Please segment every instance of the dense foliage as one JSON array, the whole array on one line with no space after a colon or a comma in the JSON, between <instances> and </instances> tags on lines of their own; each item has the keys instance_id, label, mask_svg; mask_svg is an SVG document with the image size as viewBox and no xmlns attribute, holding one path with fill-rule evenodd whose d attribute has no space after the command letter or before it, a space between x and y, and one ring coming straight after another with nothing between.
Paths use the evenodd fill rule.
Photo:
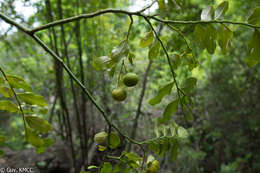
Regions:
<instances>
[{"instance_id":1,"label":"dense foliage","mask_svg":"<svg viewBox=\"0 0 260 173\"><path fill-rule=\"evenodd\" d=\"M22 0L6 0L1 2L1 24L10 23L1 29L0 43L1 47L0 54L0 157L6 158L5 152L8 148L14 151L22 151L32 148L40 156L58 143L64 145L70 158L71 172L81 173L92 172L113 173L122 172L164 173L171 172L186 173L190 172L241 173L251 172L256 173L260 171L260 102L260 72L259 68L260 54L260 2L247 0L212 1L194 0L166 0L151 1L148 6L132 10L137 1L123 0L100 1L66 0ZM28 17L23 16L21 12L15 10L18 4L31 7L36 12ZM47 160L35 161L35 165L41 164L48 171Z\"/></svg>"}]
</instances>

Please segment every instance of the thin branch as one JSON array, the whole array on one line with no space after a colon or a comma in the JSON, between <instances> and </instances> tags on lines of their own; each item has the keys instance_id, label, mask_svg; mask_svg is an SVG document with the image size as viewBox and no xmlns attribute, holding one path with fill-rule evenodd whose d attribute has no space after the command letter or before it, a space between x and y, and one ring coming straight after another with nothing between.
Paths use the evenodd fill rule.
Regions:
<instances>
[{"instance_id":1,"label":"thin branch","mask_svg":"<svg viewBox=\"0 0 260 173\"><path fill-rule=\"evenodd\" d=\"M145 7L139 11L136 12L141 13L152 7L155 2L157 2L157 0L154 0L153 2Z\"/></svg>"},{"instance_id":2,"label":"thin branch","mask_svg":"<svg viewBox=\"0 0 260 173\"><path fill-rule=\"evenodd\" d=\"M19 100L17 95L14 89L10 83L5 73L1 67L0 66L0 71L10 87L12 92L13 92L14 96L15 96L15 100L17 101L19 109L20 109L23 119L24 126L25 132L25 137L27 137L27 131L26 126L25 115L22 108L20 100Z\"/></svg>"},{"instance_id":3,"label":"thin branch","mask_svg":"<svg viewBox=\"0 0 260 173\"><path fill-rule=\"evenodd\" d=\"M167 59L171 72L173 80L175 84L177 91L178 97L181 101L180 89L179 87L176 79L174 70L172 65L170 59L169 55L161 39L160 38L160 37L152 25L152 24L148 18L146 17L144 17L144 18L149 25L152 30L154 33L161 46L162 47ZM181 103L182 107L184 106Z\"/></svg>"},{"instance_id":4,"label":"thin branch","mask_svg":"<svg viewBox=\"0 0 260 173\"><path fill-rule=\"evenodd\" d=\"M214 23L227 24L240 25L249 27L254 28L260 28L260 26L254 25L247 23L243 22L239 22L224 20L218 20L202 21L180 21L176 20L178 21L172 20L165 20L158 18L154 16L146 16L147 18L152 19L165 24L180 24L184 25L189 24L207 24Z\"/></svg>"},{"instance_id":5,"label":"thin branch","mask_svg":"<svg viewBox=\"0 0 260 173\"><path fill-rule=\"evenodd\" d=\"M126 40L128 40L130 33L133 23L133 19L132 15L129 15L130 19L130 23L129 27L126 38L128 39Z\"/></svg>"}]
</instances>

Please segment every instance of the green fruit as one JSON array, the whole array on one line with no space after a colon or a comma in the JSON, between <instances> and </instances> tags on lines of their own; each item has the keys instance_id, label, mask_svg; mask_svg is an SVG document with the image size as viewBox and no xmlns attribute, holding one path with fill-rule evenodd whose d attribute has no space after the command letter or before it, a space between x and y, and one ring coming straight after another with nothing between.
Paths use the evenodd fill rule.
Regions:
<instances>
[{"instance_id":1,"label":"green fruit","mask_svg":"<svg viewBox=\"0 0 260 173\"><path fill-rule=\"evenodd\" d=\"M115 100L120 101L124 101L126 99L127 95L126 90L122 88L117 88L112 91L112 96Z\"/></svg>"},{"instance_id":2,"label":"green fruit","mask_svg":"<svg viewBox=\"0 0 260 173\"><path fill-rule=\"evenodd\" d=\"M103 131L104 132L100 132L96 134L95 133L94 140L94 141L98 143L99 144L100 144L104 143L108 135L107 133Z\"/></svg>"},{"instance_id":3,"label":"green fruit","mask_svg":"<svg viewBox=\"0 0 260 173\"><path fill-rule=\"evenodd\" d=\"M137 75L134 73L127 73L127 74L123 76L123 82L126 86L130 87L134 86L138 83L139 79Z\"/></svg>"},{"instance_id":4,"label":"green fruit","mask_svg":"<svg viewBox=\"0 0 260 173\"><path fill-rule=\"evenodd\" d=\"M146 170L147 173L157 173L159 171L160 167L160 165L158 161L156 160L154 160L148 164L148 168Z\"/></svg>"}]
</instances>

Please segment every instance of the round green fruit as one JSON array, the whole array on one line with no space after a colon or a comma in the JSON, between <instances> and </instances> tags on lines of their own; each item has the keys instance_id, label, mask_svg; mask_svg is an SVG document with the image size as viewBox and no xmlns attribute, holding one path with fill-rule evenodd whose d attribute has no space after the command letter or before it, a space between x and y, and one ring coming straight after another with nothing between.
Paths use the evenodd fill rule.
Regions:
<instances>
[{"instance_id":1,"label":"round green fruit","mask_svg":"<svg viewBox=\"0 0 260 173\"><path fill-rule=\"evenodd\" d=\"M137 75L134 73L128 73L124 75L123 78L123 82L126 86L130 87L134 86L138 83L139 79Z\"/></svg>"},{"instance_id":2,"label":"round green fruit","mask_svg":"<svg viewBox=\"0 0 260 173\"><path fill-rule=\"evenodd\" d=\"M156 160L154 160L148 164L148 168L146 170L147 173L157 173L159 171L160 167L160 165L158 161Z\"/></svg>"},{"instance_id":3,"label":"round green fruit","mask_svg":"<svg viewBox=\"0 0 260 173\"><path fill-rule=\"evenodd\" d=\"M125 89L121 88L117 88L112 91L112 96L115 100L120 101L124 101L126 99L127 95L127 93Z\"/></svg>"},{"instance_id":4,"label":"round green fruit","mask_svg":"<svg viewBox=\"0 0 260 173\"><path fill-rule=\"evenodd\" d=\"M103 131L104 132L100 132L96 134L95 133L94 140L94 141L98 143L99 144L100 144L104 143L108 135L107 133Z\"/></svg>"}]
</instances>

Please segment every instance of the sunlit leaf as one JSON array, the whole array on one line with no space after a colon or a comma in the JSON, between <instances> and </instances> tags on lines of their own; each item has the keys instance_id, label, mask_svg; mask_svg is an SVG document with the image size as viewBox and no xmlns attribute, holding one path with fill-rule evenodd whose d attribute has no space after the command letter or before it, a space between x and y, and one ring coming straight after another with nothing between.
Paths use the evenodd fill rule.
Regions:
<instances>
[{"instance_id":1,"label":"sunlit leaf","mask_svg":"<svg viewBox=\"0 0 260 173\"><path fill-rule=\"evenodd\" d=\"M98 169L100 167L97 166L92 165L88 166L88 169Z\"/></svg>"},{"instance_id":2,"label":"sunlit leaf","mask_svg":"<svg viewBox=\"0 0 260 173\"><path fill-rule=\"evenodd\" d=\"M260 25L260 6L259 6L255 8L251 16L249 17L248 22L249 23L255 25Z\"/></svg>"},{"instance_id":3,"label":"sunlit leaf","mask_svg":"<svg viewBox=\"0 0 260 173\"><path fill-rule=\"evenodd\" d=\"M9 83L13 88L21 88L27 91L32 91L32 89L30 85L25 82L22 78L16 76L10 75L8 75L6 76Z\"/></svg>"},{"instance_id":4,"label":"sunlit leaf","mask_svg":"<svg viewBox=\"0 0 260 173\"><path fill-rule=\"evenodd\" d=\"M0 87L0 93L5 97L9 98L13 96L13 93L11 89L7 87L1 86Z\"/></svg>"},{"instance_id":5,"label":"sunlit leaf","mask_svg":"<svg viewBox=\"0 0 260 173\"><path fill-rule=\"evenodd\" d=\"M19 112L19 109L17 105L10 101L6 100L2 100L1 102L0 100L0 110L3 110L8 111L12 113L17 112Z\"/></svg>"},{"instance_id":6,"label":"sunlit leaf","mask_svg":"<svg viewBox=\"0 0 260 173\"><path fill-rule=\"evenodd\" d=\"M118 135L116 133L112 132L108 135L107 143L109 147L109 148L113 149L117 148L120 144L120 139Z\"/></svg>"},{"instance_id":7,"label":"sunlit leaf","mask_svg":"<svg viewBox=\"0 0 260 173\"><path fill-rule=\"evenodd\" d=\"M106 150L108 148L106 146L98 145L98 150L101 151L101 152Z\"/></svg>"},{"instance_id":8,"label":"sunlit leaf","mask_svg":"<svg viewBox=\"0 0 260 173\"><path fill-rule=\"evenodd\" d=\"M221 48L222 52L225 53L226 53L231 46L231 40L233 36L233 32L226 26L223 24L221 24L220 29L218 36L218 43Z\"/></svg>"},{"instance_id":9,"label":"sunlit leaf","mask_svg":"<svg viewBox=\"0 0 260 173\"><path fill-rule=\"evenodd\" d=\"M29 92L24 92L26 93L18 93L17 95L19 98L20 99L26 103L31 105L46 106L47 106L47 104L43 97L41 95L37 95L33 93Z\"/></svg>"},{"instance_id":10,"label":"sunlit leaf","mask_svg":"<svg viewBox=\"0 0 260 173\"><path fill-rule=\"evenodd\" d=\"M152 44L154 40L154 36L152 31L151 31L147 33L146 34L143 38L142 37L139 44L141 48L144 48Z\"/></svg>"},{"instance_id":11,"label":"sunlit leaf","mask_svg":"<svg viewBox=\"0 0 260 173\"><path fill-rule=\"evenodd\" d=\"M165 96L170 94L174 83L172 82L159 89L158 93L155 97L150 100L149 99L149 104L151 105L155 105L161 102L162 98Z\"/></svg>"},{"instance_id":12,"label":"sunlit leaf","mask_svg":"<svg viewBox=\"0 0 260 173\"><path fill-rule=\"evenodd\" d=\"M142 157L141 157L135 153L125 153L124 155L130 160L137 162L137 161L141 161L142 159Z\"/></svg>"},{"instance_id":13,"label":"sunlit leaf","mask_svg":"<svg viewBox=\"0 0 260 173\"><path fill-rule=\"evenodd\" d=\"M160 44L158 40L154 45L153 44L149 50L148 54L148 58L151 60L153 60L157 58L160 50Z\"/></svg>"},{"instance_id":14,"label":"sunlit leaf","mask_svg":"<svg viewBox=\"0 0 260 173\"><path fill-rule=\"evenodd\" d=\"M215 11L215 15L214 16L215 20L219 19L220 18L225 14L228 9L229 5L228 1L224 1L220 4L219 4Z\"/></svg>"},{"instance_id":15,"label":"sunlit leaf","mask_svg":"<svg viewBox=\"0 0 260 173\"><path fill-rule=\"evenodd\" d=\"M250 41L249 42L248 47L249 45L249 55L247 59L245 60L246 64L250 67L253 67L260 62L260 51L259 47L260 43L260 34L259 30L256 29Z\"/></svg>"},{"instance_id":16,"label":"sunlit leaf","mask_svg":"<svg viewBox=\"0 0 260 173\"><path fill-rule=\"evenodd\" d=\"M201 20L206 21L212 20L212 15L213 17L214 10L212 6L210 6L202 10L201 16Z\"/></svg>"},{"instance_id":17,"label":"sunlit leaf","mask_svg":"<svg viewBox=\"0 0 260 173\"><path fill-rule=\"evenodd\" d=\"M25 117L26 121L31 128L42 133L46 133L52 130L52 126L48 123L49 122L39 117L33 116L27 116Z\"/></svg>"}]
</instances>

